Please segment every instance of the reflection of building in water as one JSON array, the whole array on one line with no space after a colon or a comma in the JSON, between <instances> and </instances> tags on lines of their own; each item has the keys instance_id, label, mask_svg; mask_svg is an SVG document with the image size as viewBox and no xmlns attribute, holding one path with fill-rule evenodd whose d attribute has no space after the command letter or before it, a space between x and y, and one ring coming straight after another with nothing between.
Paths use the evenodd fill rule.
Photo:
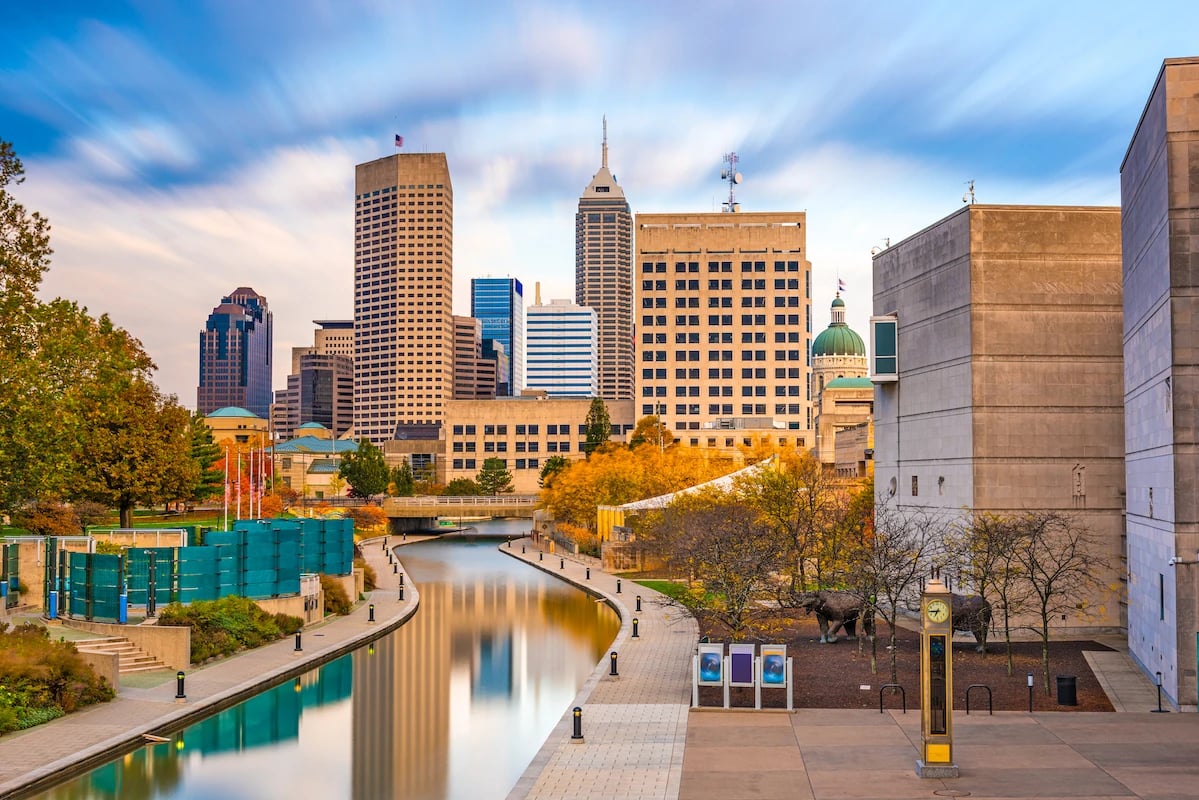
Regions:
<instances>
[{"instance_id":1,"label":"reflection of building in water","mask_svg":"<svg viewBox=\"0 0 1199 800\"><path fill-rule=\"evenodd\" d=\"M475 581L453 588L442 582L421 582L420 610L396 633L377 641L373 656L359 649L354 657L353 730L353 796L359 800L384 797L422 798L447 796L449 785L451 719L464 719L464 710L453 705L465 699L454 692L454 683L469 686L471 702L540 703L543 684L587 675L611 641L619 625L611 611L576 591L548 584L542 576L533 576L529 583L518 583L507 575L480 575ZM530 742L530 757L541 742ZM501 749L511 744L495 743Z\"/></svg>"}]
</instances>

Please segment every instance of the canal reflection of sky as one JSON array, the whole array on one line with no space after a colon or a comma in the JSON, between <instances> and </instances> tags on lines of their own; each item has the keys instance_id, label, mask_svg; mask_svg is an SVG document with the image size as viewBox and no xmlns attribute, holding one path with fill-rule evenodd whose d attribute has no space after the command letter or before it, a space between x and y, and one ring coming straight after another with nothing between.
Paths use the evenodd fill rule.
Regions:
<instances>
[{"instance_id":1,"label":"canal reflection of sky","mask_svg":"<svg viewBox=\"0 0 1199 800\"><path fill-rule=\"evenodd\" d=\"M614 613L585 594L496 551L495 539L475 542L421 542L399 551L408 573L421 592L421 608L408 624L374 644L187 728L167 742L140 749L48 793L45 798L197 799L286 798L491 798L506 795L607 649L619 626ZM528 523L498 521L484 525L522 527Z\"/></svg>"}]
</instances>

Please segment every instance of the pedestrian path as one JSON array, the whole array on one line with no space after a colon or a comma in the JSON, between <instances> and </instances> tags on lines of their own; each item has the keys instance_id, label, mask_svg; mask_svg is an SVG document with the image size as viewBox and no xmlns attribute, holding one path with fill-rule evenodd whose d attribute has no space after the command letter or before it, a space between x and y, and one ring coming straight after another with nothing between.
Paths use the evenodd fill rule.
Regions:
<instances>
[{"instance_id":1,"label":"pedestrian path","mask_svg":"<svg viewBox=\"0 0 1199 800\"><path fill-rule=\"evenodd\" d=\"M578 693L571 707L580 706L582 740L573 739L573 712L568 709L508 796L509 800L642 800L659 800L679 797L691 688L691 660L699 636L695 618L661 594L601 571L595 559L579 559L557 554L542 554L528 538L501 546L500 550L606 598L619 612L623 623L611 649L617 653L617 676L611 676L611 656L604 658ZM633 619L637 620L637 636L633 637ZM641 610L637 610L637 595L641 595Z\"/></svg>"},{"instance_id":2,"label":"pedestrian path","mask_svg":"<svg viewBox=\"0 0 1199 800\"><path fill-rule=\"evenodd\" d=\"M399 601L398 579L383 548L383 538L360 542L364 557L378 574L380 586L349 615L336 617L302 632L302 652L296 652L293 637L185 672L185 700L177 701L175 679L151 688L121 688L116 699L28 730L0 736L0 800L46 788L63 779L65 773L77 774L82 766L95 767L142 742L144 734L162 735L258 692L264 686L301 674L397 627L415 612L420 598L415 586L405 585L404 601ZM373 603L375 622L368 621Z\"/></svg>"}]
</instances>

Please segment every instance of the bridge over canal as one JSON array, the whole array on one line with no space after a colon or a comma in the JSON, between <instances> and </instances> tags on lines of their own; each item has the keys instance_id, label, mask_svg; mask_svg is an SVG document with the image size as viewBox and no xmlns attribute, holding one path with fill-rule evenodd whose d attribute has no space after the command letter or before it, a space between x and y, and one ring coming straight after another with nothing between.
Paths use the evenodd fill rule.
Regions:
<instances>
[{"instance_id":1,"label":"bridge over canal","mask_svg":"<svg viewBox=\"0 0 1199 800\"><path fill-rule=\"evenodd\" d=\"M389 497L384 500L382 507L396 532L436 529L441 522L457 525L464 519L504 517L532 519L534 511L540 503L540 495L523 495L510 494L495 496L445 496Z\"/></svg>"}]
</instances>

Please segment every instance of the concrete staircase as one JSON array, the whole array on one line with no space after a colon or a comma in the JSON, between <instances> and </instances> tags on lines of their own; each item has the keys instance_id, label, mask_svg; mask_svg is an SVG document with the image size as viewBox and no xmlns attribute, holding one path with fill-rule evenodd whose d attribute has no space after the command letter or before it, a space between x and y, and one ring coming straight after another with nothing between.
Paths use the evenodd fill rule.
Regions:
<instances>
[{"instance_id":1,"label":"concrete staircase","mask_svg":"<svg viewBox=\"0 0 1199 800\"><path fill-rule=\"evenodd\" d=\"M119 674L128 674L168 668L166 664L146 653L124 637L100 637L75 641L76 648L81 652L109 654L117 654L119 658Z\"/></svg>"}]
</instances>

